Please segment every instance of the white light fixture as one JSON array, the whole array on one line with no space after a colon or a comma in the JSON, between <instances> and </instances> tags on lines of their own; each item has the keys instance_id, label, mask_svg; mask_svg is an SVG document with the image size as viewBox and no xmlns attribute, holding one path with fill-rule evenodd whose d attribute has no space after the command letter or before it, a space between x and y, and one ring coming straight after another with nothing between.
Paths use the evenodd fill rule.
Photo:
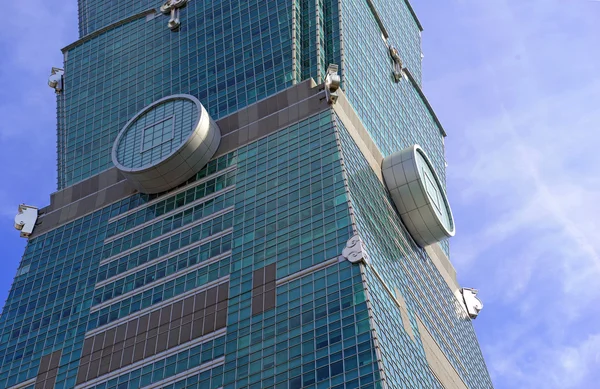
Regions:
<instances>
[{"instance_id":1,"label":"white light fixture","mask_svg":"<svg viewBox=\"0 0 600 389\"><path fill-rule=\"evenodd\" d=\"M31 206L21 204L18 209L18 213L15 218L15 222L14 227L21 232L20 236L25 238L29 237L32 233L36 224L38 216L38 208Z\"/></svg>"},{"instance_id":2,"label":"white light fixture","mask_svg":"<svg viewBox=\"0 0 600 389\"><path fill-rule=\"evenodd\" d=\"M333 104L337 102L338 97L337 90L339 89L341 82L341 78L338 73L338 65L334 64L330 64L327 70L327 73L325 81L325 89L328 103Z\"/></svg>"},{"instance_id":3,"label":"white light fixture","mask_svg":"<svg viewBox=\"0 0 600 389\"><path fill-rule=\"evenodd\" d=\"M168 22L168 27L173 31L177 31L181 24L180 19L180 9L186 6L189 0L168 0L160 7L160 11L164 14L170 14L170 19Z\"/></svg>"},{"instance_id":4,"label":"white light fixture","mask_svg":"<svg viewBox=\"0 0 600 389\"><path fill-rule=\"evenodd\" d=\"M461 291L463 297L463 301L467 310L468 314L471 319L475 319L483 308L483 304L481 300L477 298L478 290L469 288L462 288Z\"/></svg>"},{"instance_id":5,"label":"white light fixture","mask_svg":"<svg viewBox=\"0 0 600 389\"><path fill-rule=\"evenodd\" d=\"M64 70L59 68L53 67L52 66L51 73L51 74L48 80L48 83L49 87L53 88L57 94L61 92L63 88L63 80Z\"/></svg>"}]
</instances>

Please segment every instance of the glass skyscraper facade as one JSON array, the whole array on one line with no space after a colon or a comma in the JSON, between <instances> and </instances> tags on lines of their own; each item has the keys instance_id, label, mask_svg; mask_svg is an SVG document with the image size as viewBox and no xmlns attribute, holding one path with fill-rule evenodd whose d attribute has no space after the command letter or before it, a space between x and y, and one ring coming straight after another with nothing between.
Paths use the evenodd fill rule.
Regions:
<instances>
[{"instance_id":1,"label":"glass skyscraper facade","mask_svg":"<svg viewBox=\"0 0 600 389\"><path fill-rule=\"evenodd\" d=\"M408 2L387 0L157 1L79 0L79 40L64 48L64 68L55 87L57 99L57 151L58 191L52 194L50 204L19 227L33 229L0 319L0 388L134 389L139 388L289 388L492 388L491 383L471 322L471 313L450 262L448 240L421 246L382 174L382 161L417 143L428 156L430 182L445 197L444 131L421 90L421 26ZM214 123L221 140L210 161L159 194L139 191L133 172L150 181L162 177L165 186L175 174L164 165L176 154L151 158L160 174L150 177L150 164L138 172L115 165L115 141L130 128L136 127L142 146L126 149L138 169L147 150L176 149L175 134L200 133L196 127L177 128L182 114L186 123ZM170 96L178 96L173 113L147 108ZM191 101L199 101L206 111L194 114ZM330 87L337 74L341 88Z\"/></svg>"}]
</instances>

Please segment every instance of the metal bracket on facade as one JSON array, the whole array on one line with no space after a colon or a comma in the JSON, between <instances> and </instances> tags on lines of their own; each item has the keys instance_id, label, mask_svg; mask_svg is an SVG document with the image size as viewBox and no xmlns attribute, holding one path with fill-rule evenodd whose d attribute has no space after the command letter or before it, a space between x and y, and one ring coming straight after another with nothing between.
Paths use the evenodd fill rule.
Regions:
<instances>
[{"instance_id":1,"label":"metal bracket on facade","mask_svg":"<svg viewBox=\"0 0 600 389\"><path fill-rule=\"evenodd\" d=\"M48 84L51 88L55 89L55 91L57 94L61 92L63 88L63 80L64 70L60 68L52 67L51 74L48 80Z\"/></svg>"},{"instance_id":2,"label":"metal bracket on facade","mask_svg":"<svg viewBox=\"0 0 600 389\"><path fill-rule=\"evenodd\" d=\"M483 308L483 304L481 300L477 298L478 290L469 288L462 288L461 292L466 309L468 314L471 319L475 319Z\"/></svg>"},{"instance_id":3,"label":"metal bracket on facade","mask_svg":"<svg viewBox=\"0 0 600 389\"><path fill-rule=\"evenodd\" d=\"M369 260L367 255L363 250L363 246L362 241L358 235L353 235L347 242L346 246L342 252L342 257L350 262L355 263L364 262L365 264L369 264Z\"/></svg>"},{"instance_id":4,"label":"metal bracket on facade","mask_svg":"<svg viewBox=\"0 0 600 389\"><path fill-rule=\"evenodd\" d=\"M21 204L18 209L18 213L15 218L15 229L21 231L20 236L26 238L30 236L36 224L38 216L38 208L31 206Z\"/></svg>"},{"instance_id":5,"label":"metal bracket on facade","mask_svg":"<svg viewBox=\"0 0 600 389\"><path fill-rule=\"evenodd\" d=\"M325 81L325 89L328 103L335 104L338 98L337 90L339 89L341 82L341 78L338 73L338 65L334 64L330 64L327 70Z\"/></svg>"},{"instance_id":6,"label":"metal bracket on facade","mask_svg":"<svg viewBox=\"0 0 600 389\"><path fill-rule=\"evenodd\" d=\"M389 52L393 62L393 74L395 82L397 83L402 79L404 72L404 67L398 51L395 47L390 45L389 48Z\"/></svg>"},{"instance_id":7,"label":"metal bracket on facade","mask_svg":"<svg viewBox=\"0 0 600 389\"><path fill-rule=\"evenodd\" d=\"M186 6L189 0L168 0L160 7L160 11L164 14L170 14L170 19L168 23L168 27L173 31L177 31L181 24L179 16L180 16L180 9Z\"/></svg>"}]
</instances>

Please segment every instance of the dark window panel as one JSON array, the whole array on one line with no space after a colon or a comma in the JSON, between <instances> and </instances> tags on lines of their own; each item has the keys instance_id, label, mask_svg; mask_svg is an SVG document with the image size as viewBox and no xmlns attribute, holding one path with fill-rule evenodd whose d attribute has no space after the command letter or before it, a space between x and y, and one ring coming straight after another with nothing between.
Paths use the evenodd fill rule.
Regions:
<instances>
[{"instance_id":1,"label":"dark window panel","mask_svg":"<svg viewBox=\"0 0 600 389\"><path fill-rule=\"evenodd\" d=\"M196 295L195 300L195 311L197 312L203 310L206 305L206 292L204 291Z\"/></svg>"},{"instance_id":2,"label":"dark window panel","mask_svg":"<svg viewBox=\"0 0 600 389\"><path fill-rule=\"evenodd\" d=\"M164 307L161 310L161 315L160 322L159 322L161 326L171 321L171 305Z\"/></svg>"},{"instance_id":3,"label":"dark window panel","mask_svg":"<svg viewBox=\"0 0 600 389\"><path fill-rule=\"evenodd\" d=\"M105 334L106 333L101 333L94 336L94 345L92 351L92 353L97 351L102 350L104 342Z\"/></svg>"},{"instance_id":4,"label":"dark window panel","mask_svg":"<svg viewBox=\"0 0 600 389\"><path fill-rule=\"evenodd\" d=\"M133 358L133 363L134 363L142 359L143 359L144 355L145 347L145 340L140 341L142 342L136 342L134 349Z\"/></svg>"},{"instance_id":5,"label":"dark window panel","mask_svg":"<svg viewBox=\"0 0 600 389\"><path fill-rule=\"evenodd\" d=\"M139 320L137 332L138 335L146 332L148 328L149 316L148 314L147 314L140 317Z\"/></svg>"},{"instance_id":6,"label":"dark window panel","mask_svg":"<svg viewBox=\"0 0 600 389\"><path fill-rule=\"evenodd\" d=\"M104 375L110 371L110 365L111 355L107 355L102 357L100 361L100 365L99 369L98 376Z\"/></svg>"},{"instance_id":7,"label":"dark window panel","mask_svg":"<svg viewBox=\"0 0 600 389\"><path fill-rule=\"evenodd\" d=\"M126 347L123 352L122 365L123 366L125 366L131 364L133 359L133 352L134 346L132 345L133 346Z\"/></svg>"},{"instance_id":8,"label":"dark window panel","mask_svg":"<svg viewBox=\"0 0 600 389\"><path fill-rule=\"evenodd\" d=\"M127 323L123 323L117 327L115 338L115 343L122 342L124 341L126 335Z\"/></svg>"},{"instance_id":9,"label":"dark window panel","mask_svg":"<svg viewBox=\"0 0 600 389\"><path fill-rule=\"evenodd\" d=\"M176 327L172 329L171 329L169 333L168 348L172 348L177 346L179 343L179 337L180 327Z\"/></svg>"},{"instance_id":10,"label":"dark window panel","mask_svg":"<svg viewBox=\"0 0 600 389\"><path fill-rule=\"evenodd\" d=\"M159 353L167 349L168 333L169 335L168 331L158 335L157 342L156 353Z\"/></svg>"},{"instance_id":11,"label":"dark window panel","mask_svg":"<svg viewBox=\"0 0 600 389\"><path fill-rule=\"evenodd\" d=\"M94 338L96 337L91 337L86 339L85 339L82 352L82 356L85 356L91 354L94 341Z\"/></svg>"},{"instance_id":12,"label":"dark window panel","mask_svg":"<svg viewBox=\"0 0 600 389\"><path fill-rule=\"evenodd\" d=\"M112 328L105 332L105 335L103 348L106 348L111 346L114 344L114 340L116 331L116 328Z\"/></svg>"},{"instance_id":13,"label":"dark window panel","mask_svg":"<svg viewBox=\"0 0 600 389\"><path fill-rule=\"evenodd\" d=\"M121 366L121 359L123 355L123 351L121 348L121 350L114 352L111 357L110 366L110 371L113 371L120 368Z\"/></svg>"},{"instance_id":14,"label":"dark window panel","mask_svg":"<svg viewBox=\"0 0 600 389\"><path fill-rule=\"evenodd\" d=\"M186 298L183 303L183 316L189 315L193 313L194 311L194 296L190 296Z\"/></svg>"},{"instance_id":15,"label":"dark window panel","mask_svg":"<svg viewBox=\"0 0 600 389\"><path fill-rule=\"evenodd\" d=\"M214 288L211 288L206 291L206 305L208 306L216 303L217 301L217 294L218 288L216 287L212 287Z\"/></svg>"},{"instance_id":16,"label":"dark window panel","mask_svg":"<svg viewBox=\"0 0 600 389\"><path fill-rule=\"evenodd\" d=\"M172 305L172 309L171 320L179 319L182 315L182 313L183 301L178 301Z\"/></svg>"},{"instance_id":17,"label":"dark window panel","mask_svg":"<svg viewBox=\"0 0 600 389\"><path fill-rule=\"evenodd\" d=\"M205 335L215 330L215 313L210 313L205 316L204 323L203 335Z\"/></svg>"},{"instance_id":18,"label":"dark window panel","mask_svg":"<svg viewBox=\"0 0 600 389\"><path fill-rule=\"evenodd\" d=\"M160 318L161 310L157 310L150 313L149 326L148 328L150 329L157 328L159 324Z\"/></svg>"},{"instance_id":19,"label":"dark window panel","mask_svg":"<svg viewBox=\"0 0 600 389\"><path fill-rule=\"evenodd\" d=\"M155 354L156 352L157 337L155 336L148 338L148 339L146 343L144 355L144 358L147 358Z\"/></svg>"},{"instance_id":20,"label":"dark window panel","mask_svg":"<svg viewBox=\"0 0 600 389\"><path fill-rule=\"evenodd\" d=\"M191 322L187 322L181 326L180 337L180 344L185 343L191 340L191 334L192 324Z\"/></svg>"}]
</instances>

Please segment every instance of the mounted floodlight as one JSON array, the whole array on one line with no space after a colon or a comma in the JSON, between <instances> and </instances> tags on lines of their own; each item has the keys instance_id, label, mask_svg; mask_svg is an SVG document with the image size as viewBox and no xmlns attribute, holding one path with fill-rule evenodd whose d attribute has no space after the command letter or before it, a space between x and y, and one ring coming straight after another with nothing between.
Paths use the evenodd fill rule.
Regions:
<instances>
[{"instance_id":1,"label":"mounted floodlight","mask_svg":"<svg viewBox=\"0 0 600 389\"><path fill-rule=\"evenodd\" d=\"M338 73L338 65L334 64L330 64L327 70L327 74L325 80L325 89L328 103L335 104L338 98L337 90L339 89L341 82L341 78Z\"/></svg>"},{"instance_id":2,"label":"mounted floodlight","mask_svg":"<svg viewBox=\"0 0 600 389\"><path fill-rule=\"evenodd\" d=\"M49 87L53 88L57 94L61 92L63 88L63 80L64 70L59 68L53 67L51 70L51 74L48 80L48 83Z\"/></svg>"},{"instance_id":3,"label":"mounted floodlight","mask_svg":"<svg viewBox=\"0 0 600 389\"><path fill-rule=\"evenodd\" d=\"M477 296L478 292L476 289L466 288L462 288L461 291L463 297L463 301L467 310L468 315L471 319L475 319L483 308L483 304L481 300Z\"/></svg>"},{"instance_id":4,"label":"mounted floodlight","mask_svg":"<svg viewBox=\"0 0 600 389\"><path fill-rule=\"evenodd\" d=\"M36 224L38 216L38 208L22 204L18 208L18 213L15 218L14 228L20 231L20 236L25 238L29 237L32 233Z\"/></svg>"}]
</instances>

